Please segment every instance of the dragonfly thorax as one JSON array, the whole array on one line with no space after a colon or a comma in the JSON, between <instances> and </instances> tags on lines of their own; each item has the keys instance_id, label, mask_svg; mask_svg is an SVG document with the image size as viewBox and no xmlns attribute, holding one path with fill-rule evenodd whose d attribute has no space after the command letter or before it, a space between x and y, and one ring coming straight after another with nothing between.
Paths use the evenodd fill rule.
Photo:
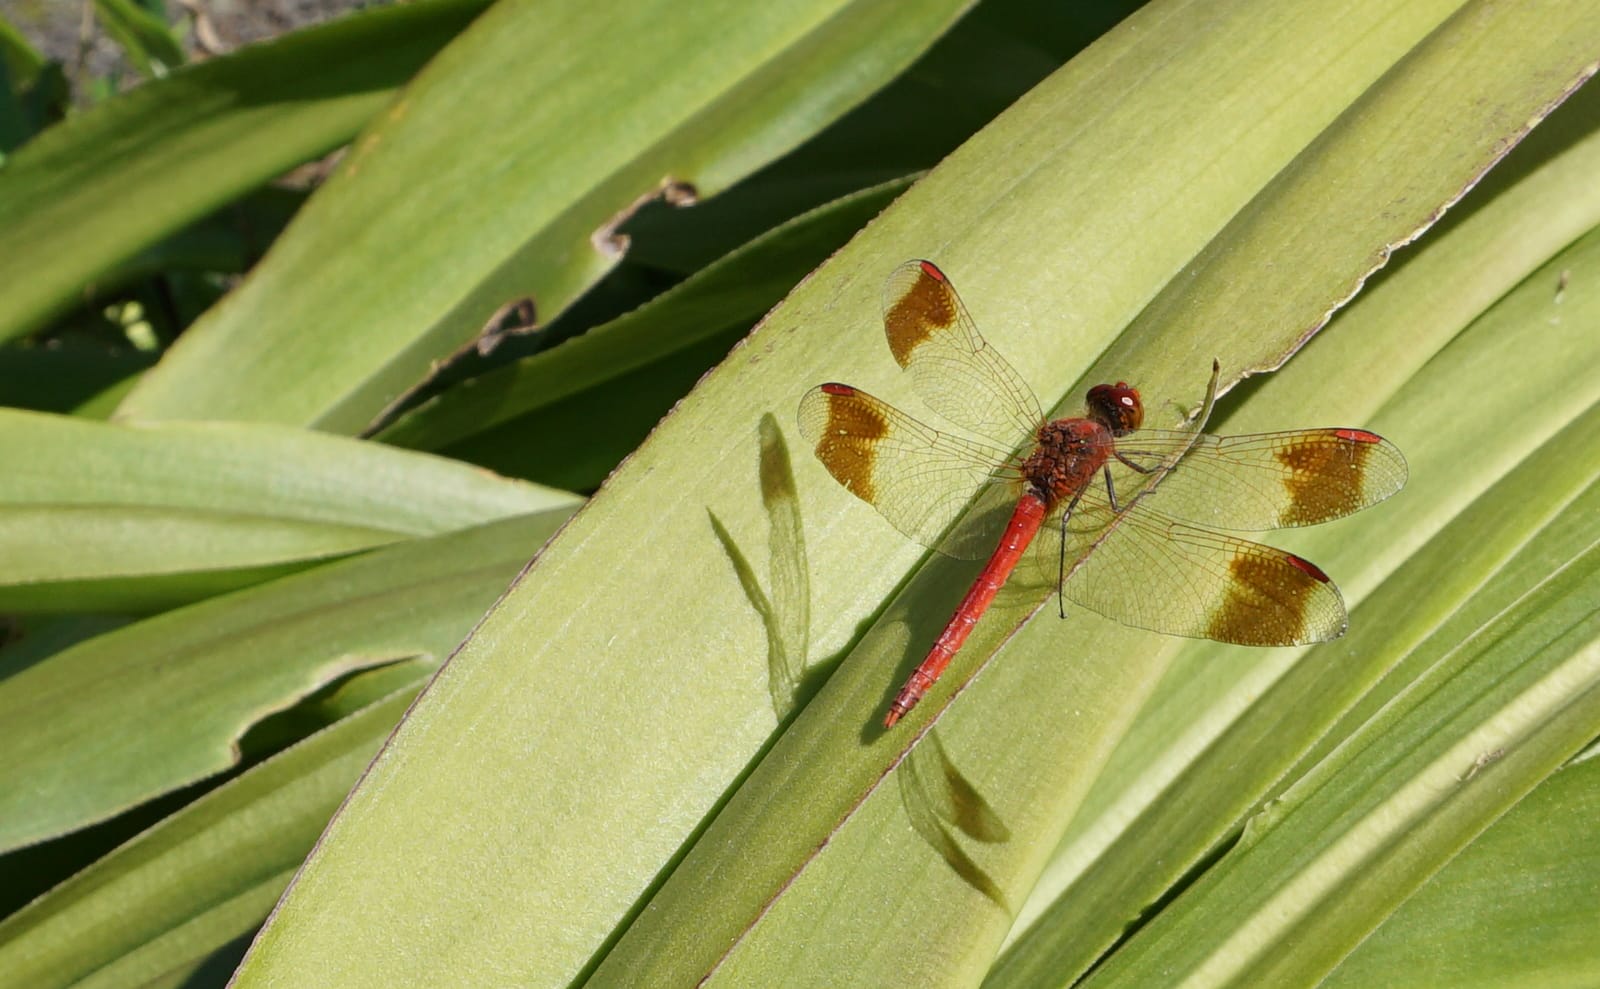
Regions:
<instances>
[{"instance_id":1,"label":"dragonfly thorax","mask_svg":"<svg viewBox=\"0 0 1600 989\"><path fill-rule=\"evenodd\" d=\"M1067 418L1050 421L1040 426L1037 435L1038 447L1021 465L1021 473L1035 494L1050 505L1074 495L1083 489L1114 451L1114 438L1110 429L1100 422L1087 418Z\"/></svg>"}]
</instances>

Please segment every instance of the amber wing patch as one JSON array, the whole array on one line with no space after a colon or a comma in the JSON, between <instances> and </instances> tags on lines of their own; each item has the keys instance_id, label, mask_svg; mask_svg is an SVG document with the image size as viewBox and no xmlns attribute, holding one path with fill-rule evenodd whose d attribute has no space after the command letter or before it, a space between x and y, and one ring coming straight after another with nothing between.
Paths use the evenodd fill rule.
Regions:
<instances>
[{"instance_id":1,"label":"amber wing patch","mask_svg":"<svg viewBox=\"0 0 1600 989\"><path fill-rule=\"evenodd\" d=\"M875 495L873 475L878 443L889 433L889 421L880 403L863 400L860 393L850 386L830 383L819 387L820 400L816 404L821 412L822 422L817 436L811 437L817 457L841 485L863 500L873 502Z\"/></svg>"},{"instance_id":2,"label":"amber wing patch","mask_svg":"<svg viewBox=\"0 0 1600 989\"><path fill-rule=\"evenodd\" d=\"M887 341L895 359L902 368L908 366L915 350L937 333L955 329L960 311L960 303L949 283L931 262L919 261L904 266L896 272L886 289L884 318Z\"/></svg>"},{"instance_id":3,"label":"amber wing patch","mask_svg":"<svg viewBox=\"0 0 1600 989\"><path fill-rule=\"evenodd\" d=\"M1348 515L1388 498L1403 487L1408 475L1405 459L1393 444L1365 430L1322 428L1222 437L1202 435L1178 467L1153 494L1149 504L1166 515L1212 527L1253 531L1315 524ZM1118 449L1141 463L1151 463L1182 449L1189 437L1180 431L1140 430L1118 442Z\"/></svg>"},{"instance_id":4,"label":"amber wing patch","mask_svg":"<svg viewBox=\"0 0 1600 989\"><path fill-rule=\"evenodd\" d=\"M994 546L968 549L968 542L952 543L943 540L956 518L994 481L1019 477L1007 451L931 429L871 395L847 385L832 383L814 388L802 398L798 416L799 428L820 462L843 487L872 506L901 531L921 544L961 557L984 555Z\"/></svg>"},{"instance_id":5,"label":"amber wing patch","mask_svg":"<svg viewBox=\"0 0 1600 989\"><path fill-rule=\"evenodd\" d=\"M1229 580L1208 626L1206 636L1218 641L1255 646L1281 646L1307 644L1337 637L1345 631L1346 620L1343 605L1336 589L1319 568L1295 555L1257 544L1250 544L1250 551L1236 554L1229 564Z\"/></svg>"}]
</instances>

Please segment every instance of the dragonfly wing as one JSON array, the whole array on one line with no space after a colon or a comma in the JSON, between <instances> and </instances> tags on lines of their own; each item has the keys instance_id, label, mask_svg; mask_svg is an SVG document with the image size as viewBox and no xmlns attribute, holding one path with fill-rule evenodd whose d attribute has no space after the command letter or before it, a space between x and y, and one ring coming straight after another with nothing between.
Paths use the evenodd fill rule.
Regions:
<instances>
[{"instance_id":1,"label":"dragonfly wing","mask_svg":"<svg viewBox=\"0 0 1600 989\"><path fill-rule=\"evenodd\" d=\"M1140 503L1114 515L1103 496L1087 492L1068 525L1066 579L1061 592L1069 600L1128 625L1169 634L1258 646L1300 645L1335 638L1344 632L1348 619L1337 587L1313 564L1285 551L1164 517ZM1057 554L1061 545L1060 521L1044 540L1044 553Z\"/></svg>"},{"instance_id":2,"label":"dragonfly wing","mask_svg":"<svg viewBox=\"0 0 1600 989\"><path fill-rule=\"evenodd\" d=\"M974 513L970 522L951 529L975 498L990 491L996 482L1016 479L1016 471L1006 466L1010 453L935 430L870 395L845 384L826 384L810 390L800 402L799 428L820 461L842 486L877 509L895 528L923 545L961 558L980 558L992 550L1010 512L996 522L992 511Z\"/></svg>"},{"instance_id":3,"label":"dragonfly wing","mask_svg":"<svg viewBox=\"0 0 1600 989\"><path fill-rule=\"evenodd\" d=\"M910 261L896 269L886 282L884 297L885 334L896 361L912 375L913 384L926 404L951 422L1005 444L1015 445L1035 432L1044 418L1037 401L1019 373L983 339L952 285L941 271L929 261Z\"/></svg>"},{"instance_id":4,"label":"dragonfly wing","mask_svg":"<svg viewBox=\"0 0 1600 989\"><path fill-rule=\"evenodd\" d=\"M1408 472L1404 457L1392 443L1366 430L1325 428L1222 437L1161 430L1141 430L1118 440L1118 451L1140 466L1163 464L1193 440L1193 448L1141 503L1164 515L1211 527L1252 531L1309 525L1348 515L1390 497L1405 484Z\"/></svg>"}]
</instances>

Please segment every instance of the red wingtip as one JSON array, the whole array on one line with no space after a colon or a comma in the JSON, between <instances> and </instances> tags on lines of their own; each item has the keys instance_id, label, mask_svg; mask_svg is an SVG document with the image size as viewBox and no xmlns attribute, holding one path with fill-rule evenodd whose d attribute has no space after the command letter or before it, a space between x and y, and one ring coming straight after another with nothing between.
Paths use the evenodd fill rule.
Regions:
<instances>
[{"instance_id":1,"label":"red wingtip","mask_svg":"<svg viewBox=\"0 0 1600 989\"><path fill-rule=\"evenodd\" d=\"M856 394L856 390L851 386L843 384L830 382L821 385L820 390L825 394L848 397Z\"/></svg>"},{"instance_id":2,"label":"red wingtip","mask_svg":"<svg viewBox=\"0 0 1600 989\"><path fill-rule=\"evenodd\" d=\"M1353 442L1372 444L1378 444L1383 442L1382 438L1376 434L1365 430L1357 429L1339 429L1334 432L1339 438Z\"/></svg>"},{"instance_id":3,"label":"red wingtip","mask_svg":"<svg viewBox=\"0 0 1600 989\"><path fill-rule=\"evenodd\" d=\"M1309 561L1292 554L1286 554L1290 563L1310 576L1323 583L1331 583L1330 578L1314 564Z\"/></svg>"},{"instance_id":4,"label":"red wingtip","mask_svg":"<svg viewBox=\"0 0 1600 989\"><path fill-rule=\"evenodd\" d=\"M941 282L947 281L943 272L934 264L931 261L923 260L918 263L922 271L929 276Z\"/></svg>"}]
</instances>

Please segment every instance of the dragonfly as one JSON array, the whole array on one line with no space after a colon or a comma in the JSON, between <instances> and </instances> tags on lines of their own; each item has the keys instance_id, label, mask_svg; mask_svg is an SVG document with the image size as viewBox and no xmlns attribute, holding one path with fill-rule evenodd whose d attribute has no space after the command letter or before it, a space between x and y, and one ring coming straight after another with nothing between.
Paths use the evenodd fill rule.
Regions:
<instances>
[{"instance_id":1,"label":"dragonfly","mask_svg":"<svg viewBox=\"0 0 1600 989\"><path fill-rule=\"evenodd\" d=\"M1342 597L1331 579L1308 559L1219 530L1252 532L1322 523L1376 504L1401 489L1408 478L1405 458L1391 442L1363 428L1314 428L1222 437L1204 433L1221 367L1214 362L1207 395L1190 429L1143 428L1144 410L1139 390L1124 381L1090 387L1083 416L1048 420L1020 374L984 340L949 279L932 261L912 260L893 271L884 290L884 326L889 349L922 400L941 417L982 439L936 429L855 387L830 381L809 391L800 402L799 428L820 462L838 482L916 542L956 558L988 559L950 621L890 705L883 723L891 728L928 694L1002 588L1020 571L1055 591L1063 618L1067 600L1125 624L1173 635L1255 646L1291 646L1325 641L1342 635L1349 623Z\"/></svg>"}]
</instances>

